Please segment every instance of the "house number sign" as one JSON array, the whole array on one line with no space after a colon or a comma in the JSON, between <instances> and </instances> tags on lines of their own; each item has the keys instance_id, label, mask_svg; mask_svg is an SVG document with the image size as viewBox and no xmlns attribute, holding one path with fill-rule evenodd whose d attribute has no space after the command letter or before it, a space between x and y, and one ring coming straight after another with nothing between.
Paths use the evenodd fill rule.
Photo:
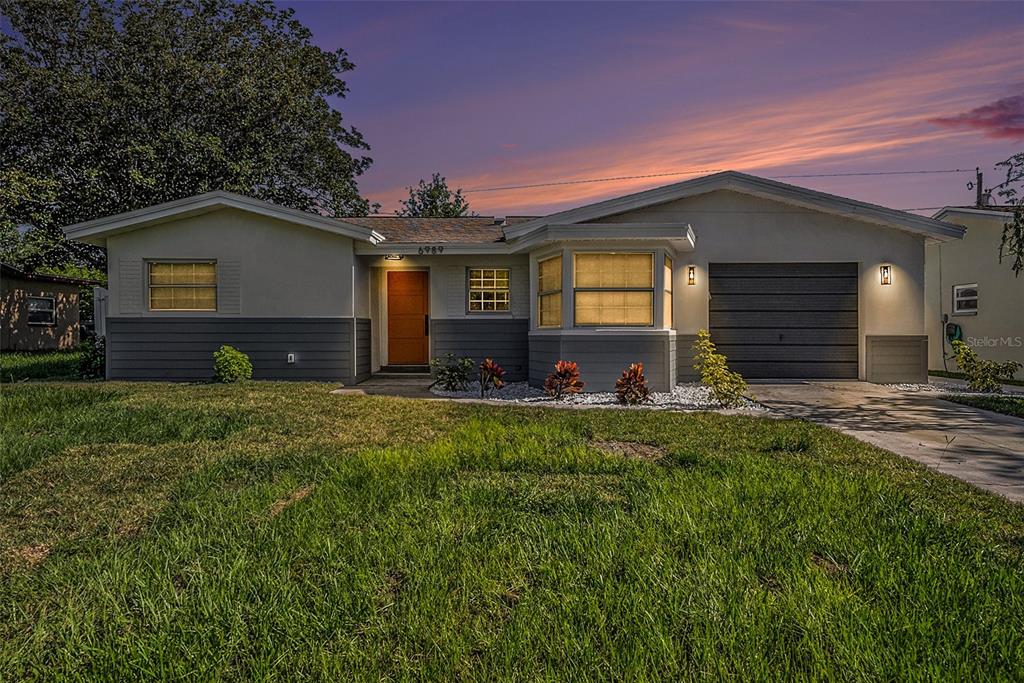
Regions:
<instances>
[{"instance_id":1,"label":"house number sign","mask_svg":"<svg viewBox=\"0 0 1024 683\"><path fill-rule=\"evenodd\" d=\"M418 248L418 255L429 255L442 254L444 250L444 246L433 245L431 246L422 246Z\"/></svg>"}]
</instances>

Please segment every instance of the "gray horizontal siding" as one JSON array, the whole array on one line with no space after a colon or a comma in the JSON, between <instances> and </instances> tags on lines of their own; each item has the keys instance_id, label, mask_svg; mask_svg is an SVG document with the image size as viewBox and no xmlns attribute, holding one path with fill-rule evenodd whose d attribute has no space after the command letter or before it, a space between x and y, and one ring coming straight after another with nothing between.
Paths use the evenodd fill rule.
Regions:
<instances>
[{"instance_id":1,"label":"gray horizontal siding","mask_svg":"<svg viewBox=\"0 0 1024 683\"><path fill-rule=\"evenodd\" d=\"M682 382L687 382L699 380L699 375L694 368L694 344L697 338L697 335L686 335L678 334L676 338L677 381Z\"/></svg>"},{"instance_id":2,"label":"gray horizontal siding","mask_svg":"<svg viewBox=\"0 0 1024 683\"><path fill-rule=\"evenodd\" d=\"M477 364L489 357L506 369L506 381L523 381L527 379L529 364L528 331L528 320L487 318L473 319L432 319L430 330L434 356L439 357L449 353L462 357L471 357Z\"/></svg>"},{"instance_id":3,"label":"gray horizontal siding","mask_svg":"<svg viewBox=\"0 0 1024 683\"><path fill-rule=\"evenodd\" d=\"M885 383L911 382L918 383L927 382L928 338L923 335L888 335L882 336L868 335L866 339L866 378L868 382Z\"/></svg>"},{"instance_id":4,"label":"gray horizontal siding","mask_svg":"<svg viewBox=\"0 0 1024 683\"><path fill-rule=\"evenodd\" d=\"M612 391L623 370L633 363L644 363L645 374L652 389L659 391L669 390L675 382L673 360L670 354L674 352L668 335L570 335L534 335L530 337L530 382L536 386L542 385L545 377L552 372L556 361L565 360L576 362L580 370L582 380L586 383L585 391Z\"/></svg>"},{"instance_id":5,"label":"gray horizontal siding","mask_svg":"<svg viewBox=\"0 0 1024 683\"><path fill-rule=\"evenodd\" d=\"M357 318L355 322L355 338L356 342L355 359L355 381L364 381L372 375L371 353L372 334L371 329L371 320L368 318Z\"/></svg>"},{"instance_id":6,"label":"gray horizontal siding","mask_svg":"<svg viewBox=\"0 0 1024 683\"><path fill-rule=\"evenodd\" d=\"M142 318L107 318L108 357L108 378L113 379L199 381L212 379L213 370L212 353L225 343L249 355L254 367L254 379L353 381L353 319L347 318L231 318L169 317L164 319ZM287 353L296 353L296 363L288 364Z\"/></svg>"}]
</instances>

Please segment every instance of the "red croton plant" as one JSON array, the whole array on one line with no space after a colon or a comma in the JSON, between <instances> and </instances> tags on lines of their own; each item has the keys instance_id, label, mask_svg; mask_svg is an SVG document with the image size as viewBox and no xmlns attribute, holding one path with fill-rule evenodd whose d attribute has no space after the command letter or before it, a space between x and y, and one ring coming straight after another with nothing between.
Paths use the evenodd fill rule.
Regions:
<instances>
[{"instance_id":1,"label":"red croton plant","mask_svg":"<svg viewBox=\"0 0 1024 683\"><path fill-rule=\"evenodd\" d=\"M644 367L642 363L634 363L624 370L621 377L616 382L616 394L619 401L624 404L634 405L646 402L651 399L651 393L644 374Z\"/></svg>"},{"instance_id":2,"label":"red croton plant","mask_svg":"<svg viewBox=\"0 0 1024 683\"><path fill-rule=\"evenodd\" d=\"M480 373L479 377L480 387L480 395L482 399L489 393L494 390L501 389L504 385L503 379L505 371L502 367L490 358L486 358L479 366Z\"/></svg>"},{"instance_id":3,"label":"red croton plant","mask_svg":"<svg viewBox=\"0 0 1024 683\"><path fill-rule=\"evenodd\" d=\"M586 384L580 378L580 372L575 362L560 360L555 365L555 371L547 376L544 384L544 388L547 395L557 400L563 398L565 395L579 393Z\"/></svg>"}]
</instances>

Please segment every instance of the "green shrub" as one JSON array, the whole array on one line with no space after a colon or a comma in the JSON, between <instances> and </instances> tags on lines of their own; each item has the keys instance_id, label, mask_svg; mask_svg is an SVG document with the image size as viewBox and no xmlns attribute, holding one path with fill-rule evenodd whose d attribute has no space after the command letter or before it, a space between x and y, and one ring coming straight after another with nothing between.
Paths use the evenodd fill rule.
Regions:
<instances>
[{"instance_id":1,"label":"green shrub","mask_svg":"<svg viewBox=\"0 0 1024 683\"><path fill-rule=\"evenodd\" d=\"M491 391L501 389L504 385L503 379L505 371L502 367L490 358L486 358L479 366L480 397L483 398Z\"/></svg>"},{"instance_id":2,"label":"green shrub","mask_svg":"<svg viewBox=\"0 0 1024 683\"><path fill-rule=\"evenodd\" d=\"M616 394L619 402L628 405L635 405L651 401L651 393L644 372L644 367L642 363L634 363L622 372L622 376L616 381Z\"/></svg>"},{"instance_id":3,"label":"green shrub","mask_svg":"<svg viewBox=\"0 0 1024 683\"><path fill-rule=\"evenodd\" d=\"M704 385L709 387L715 400L725 407L737 407L742 404L743 395L747 390L747 385L741 375L728 369L726 357L718 352L709 332L704 329L699 329L697 340L694 345L695 353L695 359L694 368L701 374L701 381Z\"/></svg>"},{"instance_id":4,"label":"green shrub","mask_svg":"<svg viewBox=\"0 0 1024 683\"><path fill-rule=\"evenodd\" d=\"M1015 373L1022 368L1021 363L1010 361L1001 363L994 361L981 359L971 347L959 340L955 340L951 343L958 367L964 374L971 389L975 391L991 393L999 392L1002 388L1000 379L1012 379Z\"/></svg>"},{"instance_id":5,"label":"green shrub","mask_svg":"<svg viewBox=\"0 0 1024 683\"><path fill-rule=\"evenodd\" d=\"M474 365L473 359L467 357L457 358L454 353L448 353L443 357L438 357L431 360L430 365L433 381L430 387L437 386L443 390L452 392L465 390L468 386Z\"/></svg>"},{"instance_id":6,"label":"green shrub","mask_svg":"<svg viewBox=\"0 0 1024 683\"><path fill-rule=\"evenodd\" d=\"M555 371L547 376L543 388L549 397L559 400L568 394L580 393L585 385L581 378L579 370L575 362L560 360L555 363Z\"/></svg>"},{"instance_id":7,"label":"green shrub","mask_svg":"<svg viewBox=\"0 0 1024 683\"><path fill-rule=\"evenodd\" d=\"M223 345L213 354L214 364L214 378L216 382L229 383L251 379L253 372L253 367L248 356L229 345Z\"/></svg>"},{"instance_id":8,"label":"green shrub","mask_svg":"<svg viewBox=\"0 0 1024 683\"><path fill-rule=\"evenodd\" d=\"M84 340L79 346L80 355L78 366L78 374L83 379L105 378L105 337L95 337Z\"/></svg>"}]
</instances>

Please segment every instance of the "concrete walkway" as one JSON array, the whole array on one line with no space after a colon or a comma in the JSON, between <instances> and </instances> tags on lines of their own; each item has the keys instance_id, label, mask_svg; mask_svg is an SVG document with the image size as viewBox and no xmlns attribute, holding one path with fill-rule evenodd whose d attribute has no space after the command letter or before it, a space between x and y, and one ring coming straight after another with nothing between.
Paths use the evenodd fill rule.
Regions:
<instances>
[{"instance_id":1,"label":"concrete walkway","mask_svg":"<svg viewBox=\"0 0 1024 683\"><path fill-rule=\"evenodd\" d=\"M356 385L344 387L331 393L346 394L383 395L409 398L430 399L439 399L440 397L430 392L429 387L432 378L418 375L403 376L399 375L375 375L369 379Z\"/></svg>"},{"instance_id":2,"label":"concrete walkway","mask_svg":"<svg viewBox=\"0 0 1024 683\"><path fill-rule=\"evenodd\" d=\"M894 391L882 386L859 382L815 382L794 384L751 385L751 392L762 404L790 416L803 418L829 426L864 441L922 463L935 470L955 477L1018 502L1024 501L1024 420L945 401L928 392L908 393Z\"/></svg>"}]
</instances>

